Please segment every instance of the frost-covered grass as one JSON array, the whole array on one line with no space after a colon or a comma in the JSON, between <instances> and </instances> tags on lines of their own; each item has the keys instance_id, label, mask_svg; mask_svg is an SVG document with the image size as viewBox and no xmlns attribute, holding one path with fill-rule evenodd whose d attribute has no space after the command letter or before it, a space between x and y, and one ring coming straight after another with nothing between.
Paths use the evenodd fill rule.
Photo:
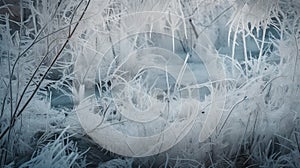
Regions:
<instances>
[{"instance_id":1,"label":"frost-covered grass","mask_svg":"<svg viewBox=\"0 0 300 168\"><path fill-rule=\"evenodd\" d=\"M1 2L0 10L0 77L0 166L15 167L79 167L90 166L109 167L114 166L139 167L300 167L300 74L299 63L300 19L299 15L300 3L296 0L227 0L205 1L197 0L179 1L175 0L123 1L114 0L94 1L85 0L65 1L42 0L38 1L23 0L21 1ZM195 110L193 128L174 147L157 155L139 158L122 157L103 150L86 136L97 129L108 126L132 136L148 136L160 132L167 126L177 122L185 121L191 114L177 107ZM76 115L79 109L101 121L93 125L92 130L83 130ZM147 115L141 115L139 119L147 121L160 112L158 122L134 123L126 118L137 117L132 111L142 112L147 111ZM211 132L204 129L206 121L217 127ZM210 135L208 139L200 139L200 131ZM93 95L95 99L94 104L85 104ZM222 112L218 121L218 111ZM45 132L41 137L39 132ZM93 114L88 113L92 108Z\"/></svg>"},{"instance_id":2,"label":"frost-covered grass","mask_svg":"<svg viewBox=\"0 0 300 168\"><path fill-rule=\"evenodd\" d=\"M60 134L60 135L54 137L52 141L47 139L47 135L45 134L38 138L37 145L38 146L36 150L32 155L32 156L29 161L28 161L19 166L22 167L38 167L36 168L45 167L51 167L55 168L60 167L70 167L71 164L73 168L74 167L83 167L87 166L84 159L83 154L85 153L80 153L77 148L75 142L69 140L69 139L68 135L64 135L67 129L66 127ZM42 143L47 143L43 145Z\"/></svg>"}]
</instances>

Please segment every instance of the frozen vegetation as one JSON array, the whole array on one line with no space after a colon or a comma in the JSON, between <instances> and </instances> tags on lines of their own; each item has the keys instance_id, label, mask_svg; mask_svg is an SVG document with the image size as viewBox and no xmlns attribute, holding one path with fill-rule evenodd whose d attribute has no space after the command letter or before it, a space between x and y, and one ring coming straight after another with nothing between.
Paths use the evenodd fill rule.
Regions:
<instances>
[{"instance_id":1,"label":"frozen vegetation","mask_svg":"<svg viewBox=\"0 0 300 168\"><path fill-rule=\"evenodd\" d=\"M294 0L108 0L1 0L0 6L0 167L188 167L300 167L300 58L299 54L300 30L300 1Z\"/></svg>"}]
</instances>

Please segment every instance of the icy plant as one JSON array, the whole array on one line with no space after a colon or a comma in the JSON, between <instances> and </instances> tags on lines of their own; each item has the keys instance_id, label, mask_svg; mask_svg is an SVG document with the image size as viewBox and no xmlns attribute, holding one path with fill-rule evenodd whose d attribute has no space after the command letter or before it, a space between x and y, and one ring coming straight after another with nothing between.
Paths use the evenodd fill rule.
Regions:
<instances>
[{"instance_id":1,"label":"icy plant","mask_svg":"<svg viewBox=\"0 0 300 168\"><path fill-rule=\"evenodd\" d=\"M216 56L217 53L213 51L205 44L199 48L203 49L205 53L205 61L209 66L209 74L212 81L208 81L208 73L200 59L199 54L189 46L184 46L178 36L173 37L171 33L180 27L184 27L184 20L177 16L169 13L159 13L146 12L139 14L132 14L126 15L116 22L111 22L111 28L102 31L114 31L114 35L104 34L95 39L94 36L85 36L88 42L91 46L84 48L93 55L104 54L89 60L79 56L75 68L78 71L77 78L84 79L81 84L85 86L85 90L91 90L96 85L96 94L85 92L88 94L84 100L79 103L77 112L83 126L92 137L101 143L110 131L111 140L102 143L115 143L106 146L118 149L116 145L137 144L136 148L129 145L124 150L122 154L134 151L133 154L150 155L154 150L156 152L167 149L180 140L191 126L193 121L199 110L201 102L200 96L201 88L206 87L210 93L213 88L214 90L212 98L215 100L224 95L221 87L225 74L219 73L221 66L215 69L210 67L217 66L220 62ZM218 117L222 116L216 111L221 111L223 99L218 101L214 101L211 108L213 112L206 115L208 119L214 118L203 129L205 133L200 136L203 139L207 138L214 128L218 121ZM105 36L108 36L108 40L113 40L113 45L105 49L103 45L99 50L91 50L98 38L105 40ZM166 135L176 134L177 137L170 140L161 140L161 135L157 134L153 136L149 135L149 132L155 132L163 130L166 128ZM146 22L138 29L130 26L136 23L131 20L131 16L143 20L148 20L151 15L150 22ZM142 145L143 141L132 136L141 135L149 137L147 141L154 144L149 145ZM114 122L108 124L115 125L116 129L112 130L110 126L105 125L105 121L114 119L106 116L115 114ZM161 144L166 142L171 144L159 149ZM176 22L176 29L172 30L171 22ZM89 67L84 69L85 62L90 62ZM123 134L119 134L117 130L122 129ZM204 70L200 73L196 66ZM113 139L117 139L123 141L117 143ZM143 151L137 147L141 147L149 151ZM158 23L163 25L150 27ZM87 22L94 26L89 19ZM182 52L183 48L189 50ZM184 33L182 30L176 33ZM98 113L97 109L103 109ZM90 32L95 31L87 28ZM119 114L123 116L120 120ZM133 28L128 32L128 28ZM120 150L115 152L120 154ZM127 137L128 132L131 136ZM125 24L119 24L120 21ZM205 37L201 35L201 39ZM148 146L153 146L148 149ZM137 122L133 124L130 122ZM130 140L123 139L129 138Z\"/></svg>"},{"instance_id":2,"label":"icy plant","mask_svg":"<svg viewBox=\"0 0 300 168\"><path fill-rule=\"evenodd\" d=\"M41 137L38 142L42 144L37 145L41 145L33 154L30 160L22 164L20 167L34 167L38 168L43 167L51 167L55 168L60 167L85 167L86 165L83 155L85 153L80 153L77 148L75 142L69 140L70 135L65 135L67 128L66 128L53 140L49 140L47 139L45 134ZM41 141L46 141L44 142L39 142ZM41 138L45 138L44 140L42 139ZM43 143L47 143L45 144L43 145Z\"/></svg>"},{"instance_id":3,"label":"icy plant","mask_svg":"<svg viewBox=\"0 0 300 168\"><path fill-rule=\"evenodd\" d=\"M70 75L67 71L71 69L72 56L71 51L66 49L71 47L69 42L85 12L88 5L87 1L77 1L70 4L57 1L19 1L21 2L3 3L2 8L9 12L1 14L1 23L0 27L1 41L1 80L0 85L1 91L0 95L1 107L1 113L0 118L1 124L0 128L1 160L1 165L11 162L14 157L23 153L26 151L23 144L30 143L27 141L23 142L22 136L31 136L29 135L22 135L23 130L27 127L22 124L22 116L26 120L31 120L27 117L30 111L25 108L40 101L35 102L37 93L43 88L49 92L45 95L50 97L52 88L58 89L67 84ZM51 81L58 74L54 74L58 69L63 76L55 81ZM14 14L9 14L12 5ZM13 16L18 19L12 20L10 16ZM49 110L46 108L41 110Z\"/></svg>"},{"instance_id":4,"label":"icy plant","mask_svg":"<svg viewBox=\"0 0 300 168\"><path fill-rule=\"evenodd\" d=\"M233 41L231 53L232 58L224 57L232 61L228 69L230 75L238 77L235 81L231 83L228 98L228 109L223 121L220 126L220 132L223 132L216 138L225 141L230 141L237 142L241 145L231 145L231 150L225 156L236 155L232 158L227 158L223 160L232 166L231 161L235 164L240 157L239 153L248 153L247 159L242 163L245 164L254 157L253 165L258 164L263 164L267 167L271 166L280 167L286 164L292 167L298 167L281 160L287 156L285 155L281 157L283 150L278 153L273 151L267 159L266 153L257 153L256 150L267 150L276 148L268 146L273 143L272 138L275 134L279 134L285 137L290 137L293 130L300 126L296 124L299 116L299 107L295 105L299 97L299 73L296 72L299 67L296 63L299 59L299 50L298 46L299 40L299 23L298 16L294 14L297 10L292 4L299 5L296 1L272 1L272 4L267 1L251 1L244 3L238 3L237 12L241 12L242 14L233 15L230 23L231 27L235 27L235 31L231 28L233 36L227 38ZM215 147L225 145L221 148L229 149L225 142L219 142ZM250 42L247 38L254 39L255 45L251 47ZM233 46L241 46L241 52ZM234 57L240 57L238 62L234 61ZM298 149L294 141L294 146L291 150ZM260 17L255 15L260 13ZM258 154L262 156L257 158Z\"/></svg>"},{"instance_id":5,"label":"icy plant","mask_svg":"<svg viewBox=\"0 0 300 168\"><path fill-rule=\"evenodd\" d=\"M52 114L58 111L50 109L51 105L70 116L74 111L66 112L56 104L63 101L62 106L76 107L80 119L90 119L82 127L88 126L87 133L97 142L102 145L116 139L132 152L147 156L140 153L147 145L136 148L129 147L148 141L125 141L121 138L112 139L120 132L131 137L146 137L158 134L176 123L192 123L185 127L176 127L178 132L174 131L174 146L163 153L154 156L131 160L117 158L104 163L99 163L100 167L131 165L136 161L143 166L180 167L226 167L256 166L269 167L299 167L299 102L300 96L299 41L299 13L300 3L296 0L191 0L149 1L114 0L92 1L85 0L67 1L53 1L47 0L35 1L23 0L19 5L1 4L1 20L0 24L1 52L0 63L1 67L0 96L1 106L0 125L1 165L12 163L15 156L22 156L26 153L36 151L31 160L25 163L33 166L47 163L43 158L48 154L53 156L48 162L55 163L63 162L68 166L75 157L76 152L69 155L57 147L70 148L59 139L37 151L28 143L30 138L22 133L34 119L39 120L30 126L42 125L42 129L56 129L65 125L54 122L66 116ZM153 141L151 150L160 152L167 136L162 136ZM101 141L93 136L93 132L103 130L110 126L114 131L108 131ZM62 99L62 97L74 97L74 101ZM71 158L61 161L58 156ZM18 149L14 146L21 144L22 148ZM184 129L191 129L188 133Z\"/></svg>"},{"instance_id":6,"label":"icy plant","mask_svg":"<svg viewBox=\"0 0 300 168\"><path fill-rule=\"evenodd\" d=\"M102 15L97 15L96 20L92 19L85 22L92 27L82 28L85 33L86 44L84 57L78 57L76 69L85 69L76 75L81 79L86 91L97 85L96 93L101 104L84 102L80 107L84 104L98 114L92 117L97 124L90 125L90 131L100 130L111 125L116 129L126 132L130 135L145 135L139 126L127 124L130 117L126 112L150 110L154 115L157 109L149 108L154 104L164 115L168 106L161 105L155 99L167 100L171 96L173 84L177 95L170 103L182 100L192 95L205 86L208 92L199 92L203 97L203 104L199 103L201 108L197 108L196 127L179 144L169 151L170 155L192 158L213 163L217 159L225 153L233 163L237 162L249 142L254 149L259 144L266 148L269 141L276 133L287 137L295 127L294 122L298 117L299 107L295 105L299 95L299 74L297 70L299 33L297 10L298 3L294 1L268 1L255 0L251 1L217 1L213 2L199 1L178 1L160 2L156 4L139 2L134 3L114 1L109 1ZM193 136L199 133L204 124L205 118L211 115L210 110L216 106L210 104L214 94L226 94L226 102L222 119L213 135L202 145ZM219 75L205 76L200 66L192 63L198 62L197 55L192 50L196 51L207 64L206 68L214 67L209 71ZM155 78L155 73L149 72L151 68L166 71L164 78ZM145 132L158 132L156 127L165 128L157 124L148 124ZM165 54L170 50L172 59L169 63L174 66L161 66L166 59ZM193 77L186 74L180 73L180 69L194 72L197 81L193 84ZM221 73L216 70L222 66L221 59L225 68L226 76L220 80ZM179 50L183 53L181 57L182 62L175 60ZM159 86L159 82L165 83L168 89ZM109 122L105 123L105 117L111 114ZM185 83L180 86L176 86L182 79ZM146 72L154 78L147 78ZM119 118L119 113L124 113L123 117ZM219 123L215 118L211 123ZM217 102L225 101L225 99L218 99ZM179 70L174 76L174 69ZM169 38L165 37L160 34L166 34ZM212 55L217 55L217 59L213 58ZM97 111L98 107L104 110ZM209 77L208 81L202 80ZM146 50L152 47L156 49ZM83 67L89 64L89 68ZM175 83L169 82L174 79ZM154 11L149 12L149 8ZM111 83L109 87L105 85Z\"/></svg>"}]
</instances>

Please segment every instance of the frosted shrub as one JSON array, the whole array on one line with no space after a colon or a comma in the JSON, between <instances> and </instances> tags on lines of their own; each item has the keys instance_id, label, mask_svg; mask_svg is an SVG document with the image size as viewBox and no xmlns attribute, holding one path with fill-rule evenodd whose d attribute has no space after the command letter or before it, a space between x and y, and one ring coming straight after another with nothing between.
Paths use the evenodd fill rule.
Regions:
<instances>
[{"instance_id":1,"label":"frosted shrub","mask_svg":"<svg viewBox=\"0 0 300 168\"><path fill-rule=\"evenodd\" d=\"M84 7L89 5L82 1L73 1L73 3L69 3L57 1L24 1L14 1L7 3L1 1L1 9L7 10L7 13L1 13L0 33L1 41L1 78L0 87L1 91L0 95L1 107L0 123L1 165L4 165L13 161L16 156L22 156L27 152L33 150L29 145L29 140L33 133L25 130L32 127L33 123L30 127L30 121L32 116L37 120L45 120L49 123L46 117L39 117L39 114L45 114L33 108L32 112L27 107L34 107L34 103L39 103L41 98L48 101L42 110L50 112L48 104L51 104L51 89L60 89L67 84L71 77L70 72L73 57L70 53L68 42L78 25L79 16L84 14ZM46 90L44 98L38 94ZM9 12L13 5L13 14ZM55 74L58 70L61 74ZM46 116L51 116L47 112ZM45 125L40 125L41 129ZM21 134L30 132L30 134ZM31 112L36 114L30 115ZM39 130L38 126L35 131ZM22 122L23 118L26 122ZM46 129L50 127L46 126Z\"/></svg>"},{"instance_id":2,"label":"frosted shrub","mask_svg":"<svg viewBox=\"0 0 300 168\"><path fill-rule=\"evenodd\" d=\"M22 139L24 130L39 125L38 129L55 130L66 125L63 121L77 120L93 140L102 146L118 154L143 157L126 159L116 158L110 161L99 163L99 167L139 165L143 166L204 167L240 167L251 166L274 167L299 167L299 102L300 97L299 40L299 2L295 0L218 0L214 1L198 0L123 1L115 0L91 1L87 0L65 1L52 1L48 0L36 1L23 0L19 8L20 20L12 20L12 16L1 13L0 22L0 63L1 67L0 100L1 104L0 127L1 165L12 163L14 156L22 156L27 152L35 152L30 160L22 165L37 167L49 165L66 166L78 166L81 156L72 143L65 143L66 139L61 136L42 148L35 149L29 144L31 134ZM165 131L177 128L162 136L156 136ZM23 144L21 149L16 149L15 144ZM7 4L1 5L0 9L7 9ZM120 144L124 145L121 151L117 149ZM40 121L31 124L32 118ZM75 111L80 119L74 119ZM69 130L80 131L74 127ZM70 111L64 110L67 105ZM12 31L13 24L16 28Z\"/></svg>"}]
</instances>

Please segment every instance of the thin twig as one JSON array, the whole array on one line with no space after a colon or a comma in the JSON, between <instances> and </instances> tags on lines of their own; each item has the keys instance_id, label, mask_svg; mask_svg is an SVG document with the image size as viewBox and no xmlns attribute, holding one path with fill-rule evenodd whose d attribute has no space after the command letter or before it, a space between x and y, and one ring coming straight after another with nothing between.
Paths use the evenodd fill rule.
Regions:
<instances>
[{"instance_id":1,"label":"thin twig","mask_svg":"<svg viewBox=\"0 0 300 168\"><path fill-rule=\"evenodd\" d=\"M297 67L297 63L299 55L299 50L297 38L294 36L296 48L296 54L295 58L296 56L295 60L294 69L292 81L294 82L296 71Z\"/></svg>"},{"instance_id":2,"label":"thin twig","mask_svg":"<svg viewBox=\"0 0 300 168\"><path fill-rule=\"evenodd\" d=\"M0 138L1 139L5 136L10 129L14 126L17 119L22 113L28 105L34 96L36 92L37 92L39 88L46 76L57 60L63 51L65 47L66 47L78 26L80 22L85 14L90 3L90 0L89 0L82 13L80 17L78 22L77 22L72 31L68 36L66 40L59 51L56 55L51 63L42 77L33 92L22 107L16 115L12 119L9 126L5 128L3 132L1 133Z\"/></svg>"},{"instance_id":3,"label":"thin twig","mask_svg":"<svg viewBox=\"0 0 300 168\"><path fill-rule=\"evenodd\" d=\"M297 146L298 151L300 154L300 147L297 134L296 133L295 131L294 134Z\"/></svg>"},{"instance_id":4,"label":"thin twig","mask_svg":"<svg viewBox=\"0 0 300 168\"><path fill-rule=\"evenodd\" d=\"M248 98L247 97L246 95L244 98L232 106L232 107L224 122L221 127L219 131L219 135L221 132L221 131L224 127L227 122L228 119L232 112L234 108Z\"/></svg>"}]
</instances>

